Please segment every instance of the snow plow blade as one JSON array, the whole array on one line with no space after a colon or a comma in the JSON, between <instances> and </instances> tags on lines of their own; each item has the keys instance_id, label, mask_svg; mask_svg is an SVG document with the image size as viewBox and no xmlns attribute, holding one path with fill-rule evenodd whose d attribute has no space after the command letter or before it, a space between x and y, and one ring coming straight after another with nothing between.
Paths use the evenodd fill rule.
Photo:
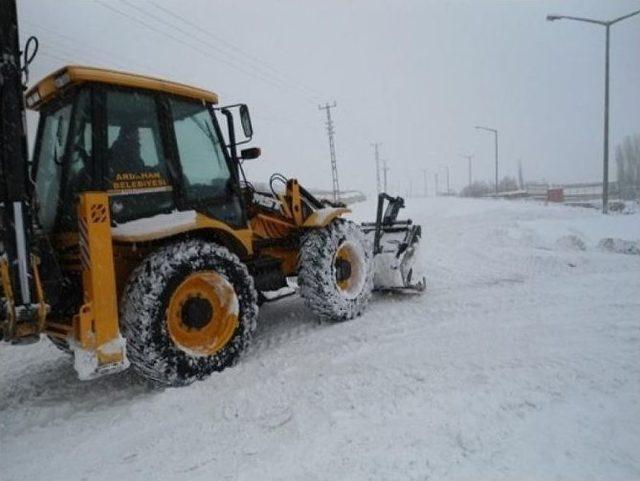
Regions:
<instances>
[{"instance_id":1,"label":"snow plow blade","mask_svg":"<svg viewBox=\"0 0 640 481\"><path fill-rule=\"evenodd\" d=\"M422 273L422 267L419 261L421 230L421 226L413 224L412 220L397 220L399 210L404 207L404 199L400 197L393 197L381 192L378 197L376 221L363 223L362 228L372 243L374 254L374 290L381 291L397 291L420 292L424 291L426 287L426 280Z\"/></svg>"}]
</instances>

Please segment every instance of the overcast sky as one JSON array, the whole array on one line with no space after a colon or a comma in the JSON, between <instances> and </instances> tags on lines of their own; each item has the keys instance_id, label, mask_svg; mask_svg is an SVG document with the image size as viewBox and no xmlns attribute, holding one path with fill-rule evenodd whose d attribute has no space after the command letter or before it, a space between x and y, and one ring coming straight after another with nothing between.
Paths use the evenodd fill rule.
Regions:
<instances>
[{"instance_id":1,"label":"overcast sky","mask_svg":"<svg viewBox=\"0 0 640 481\"><path fill-rule=\"evenodd\" d=\"M414 192L423 189L421 169L428 169L431 191L436 170L444 181L444 166L450 166L452 187L459 189L467 182L467 164L458 154L474 153L473 174L476 179L486 180L493 177L493 137L473 128L479 124L499 129L501 175L515 175L521 158L526 180L573 182L601 180L604 79L604 28L584 23L544 21L547 12L610 19L640 8L640 0L432 1L324 0L320 1L112 0L19 0L22 42L32 33L40 37L41 51L31 69L32 82L67 63L108 67L167 78L217 91L223 103L247 102L250 107L256 132L254 144L263 148L263 157L246 163L249 177L266 180L276 170L314 187L331 187L329 152L321 103L335 100L336 144L341 187L375 191L375 166L370 141L382 142L381 155L388 159L390 186L404 194L412 180ZM611 149L626 135L640 131L640 15L613 26L611 42Z\"/></svg>"}]
</instances>

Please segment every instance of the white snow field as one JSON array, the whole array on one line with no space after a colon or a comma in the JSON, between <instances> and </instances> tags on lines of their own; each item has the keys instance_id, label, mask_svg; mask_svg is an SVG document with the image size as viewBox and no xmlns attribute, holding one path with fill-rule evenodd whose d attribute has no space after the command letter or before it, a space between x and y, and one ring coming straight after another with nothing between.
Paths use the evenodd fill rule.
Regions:
<instances>
[{"instance_id":1,"label":"white snow field","mask_svg":"<svg viewBox=\"0 0 640 481\"><path fill-rule=\"evenodd\" d=\"M237 366L186 388L153 390L129 371L89 382L78 381L71 360L45 341L28 347L0 346L0 480L13 480L461 480L632 480L640 478L640 255L625 254L599 243L606 238L640 242L640 214L603 217L595 210L521 202L443 198L409 200L405 214L423 225L425 266L429 288L423 296L377 295L364 316L342 324L319 324L296 297L262 307L254 345ZM374 204L357 205L355 218L373 218Z\"/></svg>"}]
</instances>

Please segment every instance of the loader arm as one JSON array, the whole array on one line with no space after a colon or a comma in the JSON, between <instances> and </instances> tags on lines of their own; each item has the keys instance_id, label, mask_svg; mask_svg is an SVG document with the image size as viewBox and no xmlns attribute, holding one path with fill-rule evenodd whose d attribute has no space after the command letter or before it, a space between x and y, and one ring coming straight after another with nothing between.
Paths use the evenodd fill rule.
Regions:
<instances>
[{"instance_id":1,"label":"loader arm","mask_svg":"<svg viewBox=\"0 0 640 481\"><path fill-rule=\"evenodd\" d=\"M28 172L29 168L22 77L24 66L21 61L16 5L15 0L0 1L0 175L1 231L0 261L2 268L3 315L0 319L0 338L31 337L41 331L44 321L43 314L46 310L37 272L38 259L32 250L33 227L32 218L32 198Z\"/></svg>"}]
</instances>

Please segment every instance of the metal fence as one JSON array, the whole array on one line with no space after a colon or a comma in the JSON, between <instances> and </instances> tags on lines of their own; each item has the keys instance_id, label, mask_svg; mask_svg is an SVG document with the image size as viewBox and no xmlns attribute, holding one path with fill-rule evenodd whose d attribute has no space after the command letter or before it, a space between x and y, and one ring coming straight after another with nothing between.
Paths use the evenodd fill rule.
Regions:
<instances>
[{"instance_id":1,"label":"metal fence","mask_svg":"<svg viewBox=\"0 0 640 481\"><path fill-rule=\"evenodd\" d=\"M541 200L549 200L549 191L554 191L562 188L563 198L565 203L578 203L601 200L602 196L603 186L602 182L586 183L558 184L553 184L541 182L529 183L525 185L525 190L530 198ZM621 185L616 181L609 183L609 198L611 201L632 200L636 200L640 198L640 185L628 184Z\"/></svg>"}]
</instances>

